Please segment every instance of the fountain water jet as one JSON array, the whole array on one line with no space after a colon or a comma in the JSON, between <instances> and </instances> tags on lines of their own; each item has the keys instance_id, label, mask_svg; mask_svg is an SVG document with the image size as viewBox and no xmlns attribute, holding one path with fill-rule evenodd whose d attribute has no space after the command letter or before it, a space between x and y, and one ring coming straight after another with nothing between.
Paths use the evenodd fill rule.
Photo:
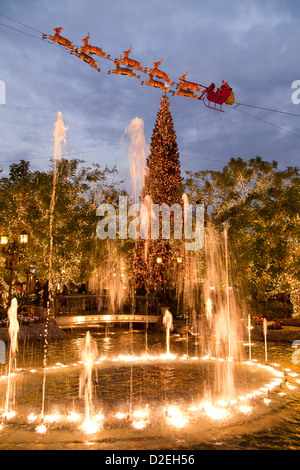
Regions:
<instances>
[{"instance_id":1,"label":"fountain water jet","mask_svg":"<svg viewBox=\"0 0 300 470\"><path fill-rule=\"evenodd\" d=\"M8 361L8 377L6 397L5 406L4 417L7 418L11 415L12 411L10 409L11 401L13 401L12 396L12 384L11 380L13 373L13 371L16 367L16 353L18 349L18 343L19 323L17 317L17 310L18 306L16 297L11 300L11 305L7 312L8 316L9 326L8 330L10 338L9 363Z\"/></svg>"},{"instance_id":2,"label":"fountain water jet","mask_svg":"<svg viewBox=\"0 0 300 470\"><path fill-rule=\"evenodd\" d=\"M49 297L46 321L44 335L44 359L43 363L44 369L43 383L42 402L41 417L43 422L44 415L45 395L46 378L47 356L48 334L51 304L53 293L52 265L53 251L53 231L54 215L56 196L57 170L57 162L61 159L62 153L62 144L66 142L66 133L67 127L65 127L61 112L58 111L54 129L54 158L53 177L52 192L50 204L49 238L50 242L49 253Z\"/></svg>"},{"instance_id":3,"label":"fountain water jet","mask_svg":"<svg viewBox=\"0 0 300 470\"><path fill-rule=\"evenodd\" d=\"M225 280L226 278L225 286L226 292L227 314L227 318L228 340L228 357L231 358L231 347L230 320L230 309L229 288L229 277L228 256L228 228L229 227L225 226L224 231L225 253Z\"/></svg>"},{"instance_id":4,"label":"fountain water jet","mask_svg":"<svg viewBox=\"0 0 300 470\"><path fill-rule=\"evenodd\" d=\"M235 392L235 379L233 367L233 361L227 360L222 362L225 358L238 360L242 358L242 340L244 333L242 326L242 313L240 309L239 304L234 294L233 288L229 287L228 235L226 226L222 238L209 223L205 231L205 254L206 276L204 293L206 308L207 319L210 323L210 327L207 335L209 342L206 346L209 354L213 353L213 356L220 360L220 367L216 369L215 387L218 395L222 394L225 396L234 396Z\"/></svg>"},{"instance_id":5,"label":"fountain water jet","mask_svg":"<svg viewBox=\"0 0 300 470\"><path fill-rule=\"evenodd\" d=\"M173 329L173 317L171 313L167 308L166 310L163 317L163 324L165 325L166 329L166 354L169 355L170 353L170 331L174 330Z\"/></svg>"},{"instance_id":6,"label":"fountain water jet","mask_svg":"<svg viewBox=\"0 0 300 470\"><path fill-rule=\"evenodd\" d=\"M144 133L144 121L136 116L131 122L125 129L125 134L129 135L131 139L131 142L129 150L130 170L133 189L134 202L137 202L142 189L144 184L145 159L146 155L146 147Z\"/></svg>"},{"instance_id":7,"label":"fountain water jet","mask_svg":"<svg viewBox=\"0 0 300 470\"><path fill-rule=\"evenodd\" d=\"M62 153L62 144L66 144L66 132L68 128L65 127L62 115L60 111L57 114L57 118L55 123L54 132L54 151L53 174L52 193L51 197L50 206L50 212L49 235L50 240L49 259L49 287L50 295L53 288L52 271L53 240L53 230L54 214L56 198L57 169L57 162L61 159Z\"/></svg>"},{"instance_id":8,"label":"fountain water jet","mask_svg":"<svg viewBox=\"0 0 300 470\"><path fill-rule=\"evenodd\" d=\"M265 360L266 364L268 362L267 355L267 320L265 317L263 320L263 332L264 336L265 352Z\"/></svg>"},{"instance_id":9,"label":"fountain water jet","mask_svg":"<svg viewBox=\"0 0 300 470\"><path fill-rule=\"evenodd\" d=\"M206 302L206 313L207 319L210 327L211 329L212 319L212 302L210 298L208 298Z\"/></svg>"},{"instance_id":10,"label":"fountain water jet","mask_svg":"<svg viewBox=\"0 0 300 470\"><path fill-rule=\"evenodd\" d=\"M83 370L80 378L80 382L79 393L80 397L84 397L85 407L85 413L84 426L83 424L85 430L93 430L95 426L92 424L93 420L92 420L94 411L93 408L93 389L92 376L94 365L96 361L98 356L98 352L96 343L93 339L89 331L88 331L83 342L81 352L81 359L83 363Z\"/></svg>"},{"instance_id":11,"label":"fountain water jet","mask_svg":"<svg viewBox=\"0 0 300 470\"><path fill-rule=\"evenodd\" d=\"M249 353L249 360L251 360L251 330L252 329L251 322L251 316L252 315L248 314L248 327L247 325L248 331L248 337Z\"/></svg>"}]
</instances>

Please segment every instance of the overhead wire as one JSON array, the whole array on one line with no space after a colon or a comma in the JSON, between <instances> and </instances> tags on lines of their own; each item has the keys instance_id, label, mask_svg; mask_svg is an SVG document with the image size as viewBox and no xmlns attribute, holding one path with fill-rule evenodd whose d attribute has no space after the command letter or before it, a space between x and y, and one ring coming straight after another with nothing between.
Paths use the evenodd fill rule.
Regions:
<instances>
[{"instance_id":1,"label":"overhead wire","mask_svg":"<svg viewBox=\"0 0 300 470\"><path fill-rule=\"evenodd\" d=\"M108 151L120 149L120 147L112 147L110 148L93 150L80 152L77 152L62 154L61 157L69 157L77 155L84 155L92 153L95 153L103 151ZM220 160L208 158L186 154L184 153L185 154L180 154L180 157L197 159L211 161L222 163L227 163L223 160ZM54 155L50 155L46 156L32 156L31 159L36 160L45 159L49 159L54 158ZM16 160L4 160L6 161L2 161L2 163L9 163L13 164Z\"/></svg>"},{"instance_id":2,"label":"overhead wire","mask_svg":"<svg viewBox=\"0 0 300 470\"><path fill-rule=\"evenodd\" d=\"M234 153L233 149L229 136L226 131L225 128L223 120L221 115L220 114L222 113L218 114L221 125L225 138L226 139L231 152L231 156L233 157Z\"/></svg>"},{"instance_id":3,"label":"overhead wire","mask_svg":"<svg viewBox=\"0 0 300 470\"><path fill-rule=\"evenodd\" d=\"M241 103L235 103L235 106L233 106L233 109L236 109L238 106L242 106L254 108L267 111L284 114L293 116L300 117L300 114L292 113L284 111L272 109L270 108L262 107L254 105L247 104Z\"/></svg>"},{"instance_id":4,"label":"overhead wire","mask_svg":"<svg viewBox=\"0 0 300 470\"><path fill-rule=\"evenodd\" d=\"M278 125L259 117L241 110L236 107L237 108L232 108L232 109L249 116L258 120L266 123L281 130L298 137L300 137L300 134L298 134L282 127Z\"/></svg>"},{"instance_id":5,"label":"overhead wire","mask_svg":"<svg viewBox=\"0 0 300 470\"><path fill-rule=\"evenodd\" d=\"M0 13L0 17L1 16L14 22L30 29L41 34L43 34L42 32L36 29L31 27L32 26L27 25L24 23L22 23L6 15Z\"/></svg>"},{"instance_id":6,"label":"overhead wire","mask_svg":"<svg viewBox=\"0 0 300 470\"><path fill-rule=\"evenodd\" d=\"M41 38L33 35L24 31L21 30L5 24L4 23L0 23L0 26L4 26L5 27L19 32L25 35L32 37L36 39L43 40L41 36Z\"/></svg>"}]
</instances>

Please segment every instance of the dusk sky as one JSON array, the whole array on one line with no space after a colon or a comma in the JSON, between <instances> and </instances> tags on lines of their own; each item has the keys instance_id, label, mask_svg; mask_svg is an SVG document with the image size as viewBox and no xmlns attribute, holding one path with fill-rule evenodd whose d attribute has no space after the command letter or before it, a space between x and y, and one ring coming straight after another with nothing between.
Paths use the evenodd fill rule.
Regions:
<instances>
[{"instance_id":1,"label":"dusk sky","mask_svg":"<svg viewBox=\"0 0 300 470\"><path fill-rule=\"evenodd\" d=\"M77 57L66 52L62 47L42 40L41 33L53 34L53 27L63 26L62 35L78 46L89 31L91 44L100 47L114 59L132 46L131 57L147 67L163 59L160 67L175 83L188 70L186 79L208 86L212 82L219 86L224 78L233 89L237 102L300 115L300 104L292 104L292 83L300 78L300 2L278 0L228 0L87 0L83 1L0 0L0 19L0 79L6 86L5 103L0 104L1 127L0 132L1 154L0 167L6 175L10 165L23 159L31 161L31 169L48 170L53 149L53 130L57 112L61 111L67 130L66 158L79 158L85 160L86 164L99 163L102 167L117 165L121 178L129 175L128 139L122 137L126 128L136 116L144 121L146 145L149 145L162 95L162 90L144 85L137 78L120 75L108 75L107 71L115 67L112 61L95 57L102 73L98 72ZM231 157L240 157L247 160L258 155L268 161L277 160L280 168L299 165L300 117L252 108L227 106L224 113L208 109L200 101L168 94L179 149L182 173L208 169L221 170ZM254 116L241 113L238 109Z\"/></svg>"}]
</instances>

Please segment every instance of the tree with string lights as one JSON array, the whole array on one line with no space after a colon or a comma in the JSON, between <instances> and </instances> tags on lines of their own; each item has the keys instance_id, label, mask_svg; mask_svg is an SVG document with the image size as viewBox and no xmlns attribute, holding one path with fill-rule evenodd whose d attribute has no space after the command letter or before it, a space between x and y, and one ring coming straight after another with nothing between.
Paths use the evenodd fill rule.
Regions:
<instances>
[{"instance_id":1,"label":"tree with string lights","mask_svg":"<svg viewBox=\"0 0 300 470\"><path fill-rule=\"evenodd\" d=\"M181 203L182 193L183 193L182 184L182 179L180 169L179 154L174 127L173 121L169 107L169 100L164 92L161 102L152 136L150 147L150 153L147 159L147 167L145 181L144 193L150 195L154 204L160 204L165 203L171 206L173 203Z\"/></svg>"},{"instance_id":2,"label":"tree with string lights","mask_svg":"<svg viewBox=\"0 0 300 470\"><path fill-rule=\"evenodd\" d=\"M162 97L150 145L150 153L147 158L145 180L142 197L150 196L153 204L166 204L170 207L174 204L182 204L183 187L180 169L179 154L173 122L166 93ZM170 239L162 239L162 221L160 213L159 226L159 238L155 240L150 239L146 241L141 239L137 240L133 261L135 284L137 290L150 291L155 291L162 297L168 297L168 292L173 291L175 287L175 277L182 262L181 249L177 240L175 241L172 236L174 232L174 214L171 210L170 216L171 228Z\"/></svg>"}]
</instances>

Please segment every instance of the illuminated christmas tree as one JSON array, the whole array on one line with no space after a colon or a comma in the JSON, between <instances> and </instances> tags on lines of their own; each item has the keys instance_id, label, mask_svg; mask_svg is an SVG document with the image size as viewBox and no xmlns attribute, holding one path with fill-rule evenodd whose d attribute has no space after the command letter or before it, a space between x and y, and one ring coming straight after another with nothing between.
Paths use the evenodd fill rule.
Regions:
<instances>
[{"instance_id":1,"label":"illuminated christmas tree","mask_svg":"<svg viewBox=\"0 0 300 470\"><path fill-rule=\"evenodd\" d=\"M160 204L165 203L171 206L172 204L177 202L181 203L182 193L182 179L180 169L179 154L173 122L169 107L169 100L164 92L161 102L152 136L150 147L150 154L147 159L147 168L146 172L144 194L150 195L154 204Z\"/></svg>"},{"instance_id":2,"label":"illuminated christmas tree","mask_svg":"<svg viewBox=\"0 0 300 470\"><path fill-rule=\"evenodd\" d=\"M150 147L150 153L147 159L147 163L144 188L142 197L150 196L153 204L166 204L171 207L174 203L182 204L182 180L180 169L179 154L173 122L169 107L169 100L164 92L161 102L152 136ZM174 215L172 211L170 215L171 227L171 234L170 239L163 239L161 229L161 215L159 224L160 228L159 240L137 240L134 258L134 267L135 285L138 291L154 291L166 300L175 289L175 279L182 264L181 250L178 243L182 240L174 240L172 236L174 228Z\"/></svg>"}]
</instances>

